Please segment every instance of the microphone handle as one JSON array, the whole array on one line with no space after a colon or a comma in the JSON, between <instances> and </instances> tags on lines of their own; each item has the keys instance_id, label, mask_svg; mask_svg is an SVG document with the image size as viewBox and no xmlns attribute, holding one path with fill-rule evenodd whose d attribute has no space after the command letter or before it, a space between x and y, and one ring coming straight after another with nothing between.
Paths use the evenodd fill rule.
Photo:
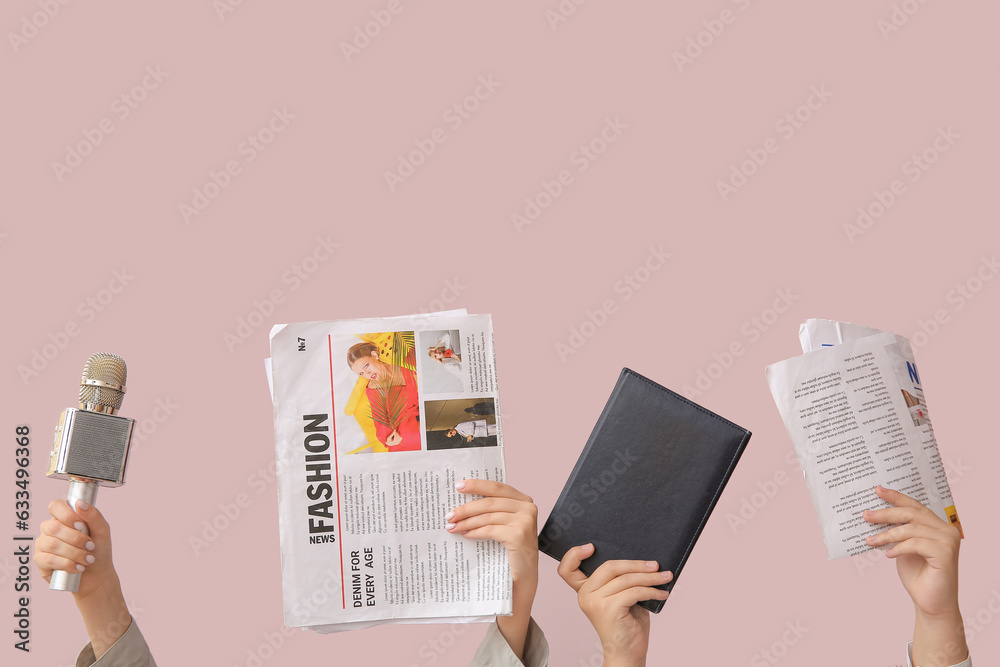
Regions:
<instances>
[{"instance_id":1,"label":"microphone handle","mask_svg":"<svg viewBox=\"0 0 1000 667\"><path fill-rule=\"evenodd\" d=\"M77 500L82 500L90 505L94 506L99 485L95 482L71 480L66 500L75 512ZM79 588L81 573L55 570L51 573L49 589L54 590L76 593ZM89 535L89 531L85 524L82 532Z\"/></svg>"}]
</instances>

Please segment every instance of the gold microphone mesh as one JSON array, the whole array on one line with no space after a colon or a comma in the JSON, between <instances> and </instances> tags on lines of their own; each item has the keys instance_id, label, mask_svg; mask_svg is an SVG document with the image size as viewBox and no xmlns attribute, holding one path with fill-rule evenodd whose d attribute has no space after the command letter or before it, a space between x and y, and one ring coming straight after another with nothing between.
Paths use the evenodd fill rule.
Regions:
<instances>
[{"instance_id":1,"label":"gold microphone mesh","mask_svg":"<svg viewBox=\"0 0 1000 667\"><path fill-rule=\"evenodd\" d=\"M124 388L126 384L127 371L125 361L116 355L105 353L99 353L90 357L87 361L83 372L82 381L95 380L111 384L119 385ZM120 408L123 400L124 392L105 387L81 384L79 398L80 404L99 404L116 410Z\"/></svg>"}]
</instances>

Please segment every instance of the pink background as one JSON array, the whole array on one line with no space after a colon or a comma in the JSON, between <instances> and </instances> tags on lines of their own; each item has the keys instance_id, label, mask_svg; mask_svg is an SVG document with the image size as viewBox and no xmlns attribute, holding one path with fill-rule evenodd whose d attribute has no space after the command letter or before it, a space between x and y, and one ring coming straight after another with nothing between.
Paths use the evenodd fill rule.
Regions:
<instances>
[{"instance_id":1,"label":"pink background","mask_svg":"<svg viewBox=\"0 0 1000 667\"><path fill-rule=\"evenodd\" d=\"M3 147L0 270L4 285L2 434L9 449L0 466L5 535L13 534L13 430L21 422L33 428L33 530L66 485L44 479L50 435L60 410L75 403L76 383L87 356L105 350L125 356L131 374L122 415L151 420L159 399L176 406L135 449L127 487L102 491L98 503L115 527L115 559L136 617L161 664L248 665L345 664L350 658L388 665L466 664L485 629L476 627L456 638L447 626L378 628L335 636L275 635L282 627L271 413L262 365L273 323L400 314L454 305L494 315L510 479L548 514L623 364L678 390L710 370L715 377L697 400L755 432L753 439L664 612L653 619L651 664L750 664L773 647L785 665L904 665L913 607L885 558L828 561L806 490L785 458L792 447L764 382L763 366L798 353L797 326L806 316L838 318L920 336L917 357L967 538L963 546L961 600L977 665L1000 659L1000 576L996 569L996 341L1000 281L983 261L1000 251L995 211L997 136L997 3L897 2L907 22L884 37L878 23L893 17L893 1L686 3L586 2L552 28L557 0L519 5L401 1L401 11L349 62L340 48L390 3L242 2L220 16L212 3L70 2L48 19L39 0L10 0L2 10ZM69 596L51 593L33 576L31 655L11 649L14 560L0 555L3 660L28 665L71 665L86 636ZM596 636L546 556L534 613L550 639L554 665L595 664ZM438 128L445 141L393 192L383 175ZM242 493L251 500L226 530L196 556L188 541ZM898 178L905 189L851 244L844 228ZM511 220L565 169L573 179L530 225L517 229ZM233 159L240 172L186 223L179 209ZM59 177L53 166L104 120L114 127L77 167ZM716 183L768 145L767 160L724 202ZM295 115L250 162L240 144L267 127L276 108ZM615 310L572 355L557 350L609 298ZM282 299L233 350L224 339L276 289ZM74 323L79 330L26 382L17 369ZM598 137L609 118L626 126L581 173L578 149ZM500 84L457 126L444 113L476 91L481 76ZM340 245L299 285L287 273L312 255L319 236ZM726 519L755 498L762 507L735 532ZM673 58L701 34L702 54L680 69ZM906 163L926 149L935 162L914 181ZM671 254L661 269L644 274L650 246ZM614 286L628 274L647 281L627 299ZM796 297L784 314L767 313L780 289ZM765 502L754 494L780 471L788 475ZM802 120L792 135L775 124L798 109ZM788 623L808 629L793 645L781 645ZM129 282L117 295L103 289L124 268ZM948 127L957 138L935 155L934 138ZM806 109L812 86L833 96ZM746 352L731 361L723 354L736 341ZM956 295L959 284L978 290L970 300ZM102 298L101 312L78 306ZM119 97L144 98L128 109Z\"/></svg>"}]
</instances>

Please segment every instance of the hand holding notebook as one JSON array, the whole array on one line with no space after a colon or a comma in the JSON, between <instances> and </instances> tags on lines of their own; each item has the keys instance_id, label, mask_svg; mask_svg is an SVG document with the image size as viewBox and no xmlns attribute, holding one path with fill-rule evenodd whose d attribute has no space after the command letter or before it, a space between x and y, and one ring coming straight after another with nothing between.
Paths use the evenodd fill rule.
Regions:
<instances>
[{"instance_id":1,"label":"hand holding notebook","mask_svg":"<svg viewBox=\"0 0 1000 667\"><path fill-rule=\"evenodd\" d=\"M540 550L559 560L572 548L592 542L595 551L580 563L579 572L593 578L602 563L621 560L656 561L660 570L673 572L673 578L654 587L664 591L671 590L750 437L750 432L628 369L623 369L617 384L540 535ZM643 600L639 604L655 613L663 607L664 598Z\"/></svg>"},{"instance_id":2,"label":"hand holding notebook","mask_svg":"<svg viewBox=\"0 0 1000 667\"><path fill-rule=\"evenodd\" d=\"M594 546L588 543L568 550L560 563L558 570L561 577L577 592L580 606L598 633L604 654L604 664L610 666L616 664L626 665L643 664L648 650L649 628L649 612L637 603L646 600L666 601L669 592L651 587L668 583L673 577L672 572L658 572L658 564L653 561L606 561L589 578L579 570L581 561L593 554Z\"/></svg>"}]
</instances>

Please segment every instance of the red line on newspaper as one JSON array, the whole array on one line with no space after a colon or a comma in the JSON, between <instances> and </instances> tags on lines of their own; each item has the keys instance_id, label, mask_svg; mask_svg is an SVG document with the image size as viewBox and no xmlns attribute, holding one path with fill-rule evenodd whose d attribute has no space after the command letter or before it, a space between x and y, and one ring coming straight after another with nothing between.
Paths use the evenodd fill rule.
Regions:
<instances>
[{"instance_id":1,"label":"red line on newspaper","mask_svg":"<svg viewBox=\"0 0 1000 667\"><path fill-rule=\"evenodd\" d=\"M336 481L336 486L338 510L338 538L340 553L341 587L342 593L342 608L346 610L346 598L343 569L343 535L341 527L341 513L339 489L339 479L338 454L336 432L336 411L334 395L332 351L332 336L328 335L328 343L330 366L330 375L332 418L332 424L334 440L334 461Z\"/></svg>"}]
</instances>

